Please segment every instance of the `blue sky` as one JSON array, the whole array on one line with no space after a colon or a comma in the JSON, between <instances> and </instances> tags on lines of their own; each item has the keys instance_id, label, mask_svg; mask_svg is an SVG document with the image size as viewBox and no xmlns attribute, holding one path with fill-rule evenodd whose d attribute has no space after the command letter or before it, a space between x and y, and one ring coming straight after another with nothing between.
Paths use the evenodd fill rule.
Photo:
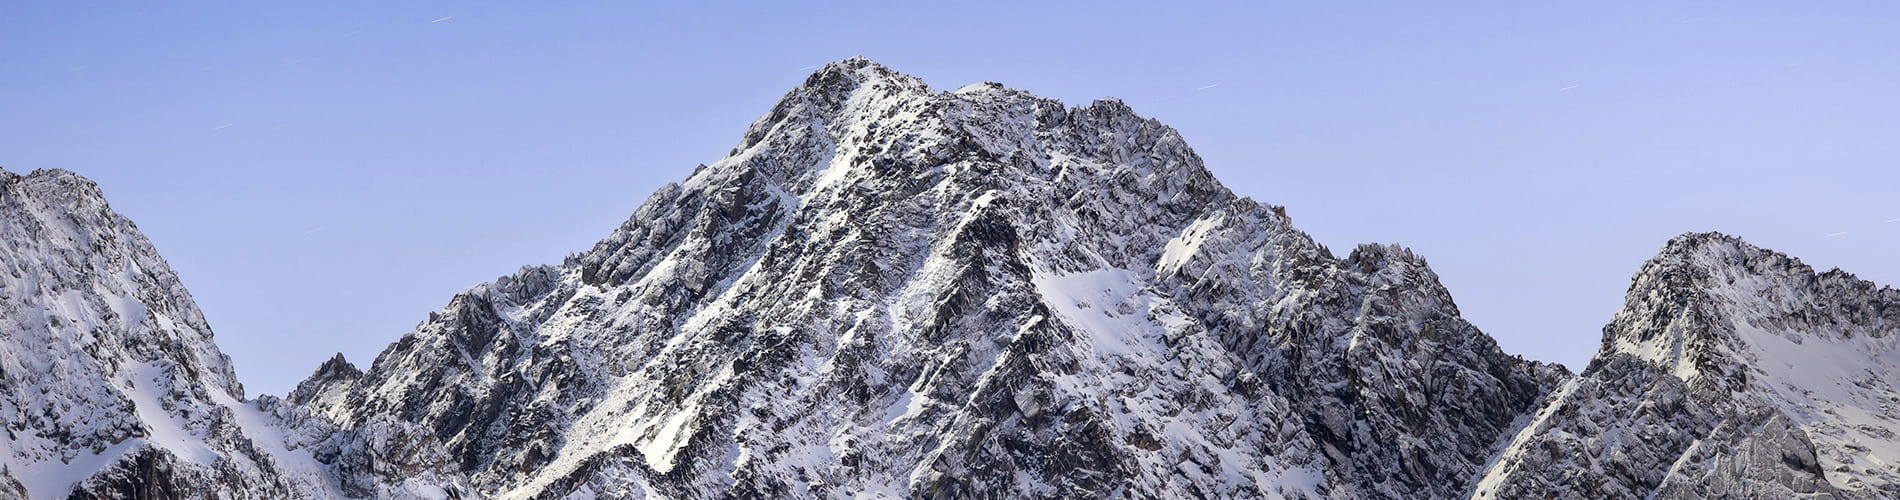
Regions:
<instances>
[{"instance_id":1,"label":"blue sky","mask_svg":"<svg viewBox=\"0 0 1900 500\"><path fill-rule=\"evenodd\" d=\"M1511 352L1580 368L1598 346L1600 330L1620 305L1631 274L1672 235L1716 229L1884 284L1900 284L1900 151L1900 3L1862 2L1573 2L1117 4L1087 3L747 3L665 6L644 2L158 2L133 6L70 2L12 3L0 12L0 165L15 172L64 167L97 180L118 210L137 221L191 288L252 393L283 393L335 351L363 364L459 291L529 264L553 263L606 235L656 188L725 153L754 119L817 65L860 53L944 89L992 80L1077 104L1110 95L1177 128L1234 192L1287 207L1297 225L1342 254L1360 242L1401 242L1428 258L1469 318Z\"/></svg>"}]
</instances>

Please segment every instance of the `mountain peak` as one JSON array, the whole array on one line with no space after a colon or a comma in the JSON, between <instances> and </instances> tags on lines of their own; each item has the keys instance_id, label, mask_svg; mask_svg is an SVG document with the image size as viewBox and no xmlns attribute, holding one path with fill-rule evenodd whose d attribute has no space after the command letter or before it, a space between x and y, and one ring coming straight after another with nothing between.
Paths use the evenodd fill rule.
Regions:
<instances>
[{"instance_id":1,"label":"mountain peak","mask_svg":"<svg viewBox=\"0 0 1900 500\"><path fill-rule=\"evenodd\" d=\"M25 175L15 174L0 168L0 188L17 183L29 194L46 202L70 210L87 210L104 208L104 196L95 182L74 172L62 169L36 169ZM93 200L97 202L82 205L75 202L81 200ZM85 208L81 207L93 205L97 207Z\"/></svg>"},{"instance_id":2,"label":"mountain peak","mask_svg":"<svg viewBox=\"0 0 1900 500\"><path fill-rule=\"evenodd\" d=\"M1730 254L1739 252L1754 253L1762 251L1760 247L1751 244L1739 237L1719 232L1687 232L1671 238L1658 253L1659 257L1675 255L1689 255L1708 256Z\"/></svg>"},{"instance_id":3,"label":"mountain peak","mask_svg":"<svg viewBox=\"0 0 1900 500\"><path fill-rule=\"evenodd\" d=\"M362 377L362 372L339 352L334 356L320 365L312 374L304 380L286 397L292 404L304 405L328 396L333 396L347 389Z\"/></svg>"},{"instance_id":4,"label":"mountain peak","mask_svg":"<svg viewBox=\"0 0 1900 500\"><path fill-rule=\"evenodd\" d=\"M827 63L821 66L812 76L816 77L824 75L879 76L898 74L889 68L866 57L859 55Z\"/></svg>"},{"instance_id":5,"label":"mountain peak","mask_svg":"<svg viewBox=\"0 0 1900 500\"><path fill-rule=\"evenodd\" d=\"M287 468L265 441L252 442L264 418L242 401L244 394L227 357L214 346L212 331L178 277L131 221L112 211L95 183L66 170L48 169L21 175L0 171L0 260L8 269L0 275L0 386L9 388L0 397L10 428L0 447L0 498L112 497L108 492L161 491L180 497L282 497L288 489L322 484L283 475Z\"/></svg>"},{"instance_id":6,"label":"mountain peak","mask_svg":"<svg viewBox=\"0 0 1900 500\"><path fill-rule=\"evenodd\" d=\"M1671 238L1664 246L1665 252L1671 249L1693 249L1712 244L1727 244L1742 243L1741 238L1716 231L1697 232L1693 231L1683 233Z\"/></svg>"},{"instance_id":7,"label":"mountain peak","mask_svg":"<svg viewBox=\"0 0 1900 500\"><path fill-rule=\"evenodd\" d=\"M11 172L0 166L0 179L33 179L56 180L72 180L90 183L90 180L72 171L57 168L45 169L35 169L24 175Z\"/></svg>"},{"instance_id":8,"label":"mountain peak","mask_svg":"<svg viewBox=\"0 0 1900 500\"><path fill-rule=\"evenodd\" d=\"M1552 398L1479 483L1477 498L1693 496L1891 498L1900 493L1900 471L1887 464L1900 462L1900 420L1891 418L1893 401L1900 401L1899 373L1900 291L1875 285L1839 271L1817 272L1794 257L1755 246L1733 236L1710 232L1675 236L1633 277L1623 308L1604 329L1602 347L1587 369ZM1575 457L1611 457L1612 462L1587 465L1608 475L1578 475Z\"/></svg>"},{"instance_id":9,"label":"mountain peak","mask_svg":"<svg viewBox=\"0 0 1900 500\"><path fill-rule=\"evenodd\" d=\"M1112 98L1077 107L992 83L941 92L861 57L829 64L786 94L729 155L654 193L619 229L570 262L471 289L378 356L362 377L329 384L316 377L297 400L342 423L397 418L430 428L486 490L524 497L591 491L647 491L668 496L797 497L884 490L898 496L1178 496L1186 490L1217 497L1375 496L1396 484L1427 485L1423 496L1449 497L1517 416L1542 398L1561 372L1505 355L1459 313L1422 260L1401 247L1367 246L1353 263L1337 260L1272 207L1241 200L1215 180L1178 132ZM1404 450L1407 443L1432 443L1429 454Z\"/></svg>"},{"instance_id":10,"label":"mountain peak","mask_svg":"<svg viewBox=\"0 0 1900 500\"><path fill-rule=\"evenodd\" d=\"M73 172L63 169L55 168L49 169L34 169L24 176L65 176L78 177L79 175ZM0 166L0 178L22 177L23 175L11 172L3 166Z\"/></svg>"},{"instance_id":11,"label":"mountain peak","mask_svg":"<svg viewBox=\"0 0 1900 500\"><path fill-rule=\"evenodd\" d=\"M333 357L321 364L318 370L318 374L331 373L354 376L360 375L360 371L339 352L334 355Z\"/></svg>"},{"instance_id":12,"label":"mountain peak","mask_svg":"<svg viewBox=\"0 0 1900 500\"><path fill-rule=\"evenodd\" d=\"M1738 237L1717 232L1690 232L1671 238L1639 271L1632 281L1632 291L1640 286L1652 286L1654 291L1671 295L1698 296L1718 290L1751 284L1743 277L1773 275L1788 277L1813 275L1813 270L1794 257L1753 245Z\"/></svg>"},{"instance_id":13,"label":"mountain peak","mask_svg":"<svg viewBox=\"0 0 1900 500\"><path fill-rule=\"evenodd\" d=\"M1752 361L1742 354L1763 339L1762 332L1789 338L1840 335L1884 336L1900 322L1900 314L1888 312L1889 304L1900 304L1900 291L1876 285L1839 270L1819 272L1790 255L1752 245L1739 237L1713 232L1683 234L1672 239L1633 277L1624 308L1605 330L1603 353L1627 353L1655 364L1686 380L1702 379L1732 390L1741 387L1743 380L1712 380L1711 373L1730 376ZM1822 323L1810 311L1831 311Z\"/></svg>"},{"instance_id":14,"label":"mountain peak","mask_svg":"<svg viewBox=\"0 0 1900 500\"><path fill-rule=\"evenodd\" d=\"M836 92L848 92L864 85L884 81L891 81L922 86L922 81L913 76L898 72L863 56L855 56L825 64L808 76L799 89L815 90L820 89Z\"/></svg>"}]
</instances>

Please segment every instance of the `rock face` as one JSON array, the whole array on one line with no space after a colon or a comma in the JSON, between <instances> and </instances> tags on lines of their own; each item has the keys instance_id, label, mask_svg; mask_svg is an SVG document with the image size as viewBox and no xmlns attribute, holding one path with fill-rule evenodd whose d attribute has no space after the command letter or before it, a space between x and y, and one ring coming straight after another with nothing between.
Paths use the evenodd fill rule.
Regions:
<instances>
[{"instance_id":1,"label":"rock face","mask_svg":"<svg viewBox=\"0 0 1900 500\"><path fill-rule=\"evenodd\" d=\"M1900 498L1900 492L1900 342L1900 290L1875 286L1836 269L1818 274L1795 259L1719 234L1688 234L1675 239L1635 277L1624 308L1605 329L1602 350L1582 374L1559 389L1499 457L1476 488L1477 498L1563 497L1764 498Z\"/></svg>"},{"instance_id":2,"label":"rock face","mask_svg":"<svg viewBox=\"0 0 1900 500\"><path fill-rule=\"evenodd\" d=\"M300 473L267 442L275 431L247 425L262 414L246 402L226 357L215 349L208 326L181 284L133 224L110 210L92 182L65 171L37 171L25 176L0 171L0 394L0 419L8 431L0 446L0 472L13 487L0 487L0 497L171 498L212 495L262 497L321 489L321 476Z\"/></svg>"},{"instance_id":3,"label":"rock face","mask_svg":"<svg viewBox=\"0 0 1900 500\"><path fill-rule=\"evenodd\" d=\"M1561 368L1506 355L1460 315L1424 260L1399 247L1367 245L1340 259L1291 226L1282 209L1237 197L1214 180L1176 132L1110 99L1075 108L991 83L941 92L862 58L827 65L785 96L726 157L659 191L606 240L556 266L530 267L459 294L360 373L333 359L290 398L347 430L378 422L416 425L428 432L482 493L505 498L818 497L853 494L929 497L1451 497L1463 494L1495 450L1566 375Z\"/></svg>"},{"instance_id":4,"label":"rock face","mask_svg":"<svg viewBox=\"0 0 1900 500\"><path fill-rule=\"evenodd\" d=\"M557 266L532 266L460 294L362 370L337 355L284 398L247 400L190 296L133 224L109 210L93 183L61 170L0 178L0 498L832 498L1096 498L1900 498L1900 293L1712 233L1679 236L1639 272L1595 359L1581 375L1504 354L1460 314L1424 260L1399 246L1363 245L1341 259L1294 228L1282 209L1237 197L1214 180L1175 132L1110 99L1076 108L990 83L944 92L860 58L829 64L791 92L723 159L656 193L608 238Z\"/></svg>"},{"instance_id":5,"label":"rock face","mask_svg":"<svg viewBox=\"0 0 1900 500\"><path fill-rule=\"evenodd\" d=\"M363 433L339 433L324 421L269 397L247 402L226 356L217 350L206 322L179 280L135 226L111 210L93 183L64 170L37 171L24 176L0 170L0 423L6 431L0 442L0 498L320 498L341 495L331 463L378 459L373 447L354 443ZM422 495L444 489L429 483L428 474L412 474L413 481L384 475L385 492Z\"/></svg>"}]
</instances>

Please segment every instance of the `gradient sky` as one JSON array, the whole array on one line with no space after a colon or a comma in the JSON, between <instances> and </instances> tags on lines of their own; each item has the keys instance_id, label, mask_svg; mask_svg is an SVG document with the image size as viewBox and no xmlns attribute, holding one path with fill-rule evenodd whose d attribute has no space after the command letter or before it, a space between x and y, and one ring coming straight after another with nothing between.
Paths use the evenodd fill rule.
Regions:
<instances>
[{"instance_id":1,"label":"gradient sky","mask_svg":"<svg viewBox=\"0 0 1900 500\"><path fill-rule=\"evenodd\" d=\"M607 235L655 189L719 158L779 96L824 62L862 54L945 89L992 80L1078 105L1110 95L1178 129L1236 193L1287 207L1296 224L1342 255L1361 242L1400 242L1427 257L1469 318L1511 352L1580 368L1594 351L1633 274L1671 235L1715 229L1886 285L1900 281L1900 2L1718 2L1412 2L1393 5L1323 2L1139 5L1056 3L1028 6L973 2L749 3L673 8L642 2L155 2L134 6L87 2L12 2L0 8L0 165L14 172L63 167L97 180L116 209L137 222L191 289L251 392L282 394L338 350L362 366L457 292L528 264L553 263Z\"/></svg>"}]
</instances>

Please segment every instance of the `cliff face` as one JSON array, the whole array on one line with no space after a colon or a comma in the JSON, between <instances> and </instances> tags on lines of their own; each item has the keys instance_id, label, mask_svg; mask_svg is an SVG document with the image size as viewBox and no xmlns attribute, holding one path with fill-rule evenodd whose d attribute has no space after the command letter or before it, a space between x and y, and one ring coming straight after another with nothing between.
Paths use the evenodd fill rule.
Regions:
<instances>
[{"instance_id":1,"label":"cliff face","mask_svg":"<svg viewBox=\"0 0 1900 500\"><path fill-rule=\"evenodd\" d=\"M1220 185L1174 131L1110 99L1076 108L990 83L945 92L861 58L827 65L785 96L726 157L657 192L607 239L555 266L533 266L459 294L362 370L339 356L324 363L286 398L247 400L190 296L133 224L111 211L93 183L68 172L0 173L0 471L0 498L717 498L869 496L950 498L1059 497L1525 498L1900 497L1900 293L1714 233L1679 236L1638 272L1595 360L1580 375L1508 355L1465 320L1423 259L1398 246L1363 245L1341 259L1292 226L1283 209L1237 197Z\"/></svg>"},{"instance_id":2,"label":"cliff face","mask_svg":"<svg viewBox=\"0 0 1900 500\"><path fill-rule=\"evenodd\" d=\"M173 272L131 222L111 211L93 183L66 171L37 171L23 176L0 170L0 420L8 428L0 452L0 498L130 497L139 492L175 497L197 495L284 496L293 491L321 490L322 476L300 470L268 442L275 430L248 424L262 415L256 407L246 404L227 357L214 348L210 328Z\"/></svg>"},{"instance_id":3,"label":"cliff face","mask_svg":"<svg viewBox=\"0 0 1900 500\"><path fill-rule=\"evenodd\" d=\"M443 497L465 488L442 469L407 465L399 453L390 452L405 424L381 422L347 432L269 396L248 402L191 296L135 225L112 211L93 182L66 171L37 171L23 176L0 170L0 422L7 432L0 442L0 498L331 498L353 493L405 497ZM371 463L383 464L380 472L358 471Z\"/></svg>"},{"instance_id":4,"label":"cliff face","mask_svg":"<svg viewBox=\"0 0 1900 500\"><path fill-rule=\"evenodd\" d=\"M1508 356L1464 320L1423 260L1398 247L1364 246L1342 260L1293 228L1281 209L1238 198L1217 183L1174 131L1111 99L1076 108L990 83L943 92L863 59L829 64L791 92L725 158L654 194L618 231L560 266L530 267L458 295L354 378L326 367L292 398L347 428L383 417L428 428L482 491L504 497L668 495L685 497L820 496L865 491L904 496L1270 496L1443 497L1459 495L1517 420L1562 379L1561 369Z\"/></svg>"},{"instance_id":5,"label":"cliff face","mask_svg":"<svg viewBox=\"0 0 1900 500\"><path fill-rule=\"evenodd\" d=\"M1817 273L1797 260L1720 234L1688 234L1673 240L1635 276L1624 308L1606 328L1602 350L1586 371L1563 387L1504 452L1476 490L1479 497L1563 496L1758 497L1833 497L1886 498L1900 496L1900 397L1894 385L1900 370L1900 291L1873 285L1838 270Z\"/></svg>"}]
</instances>

